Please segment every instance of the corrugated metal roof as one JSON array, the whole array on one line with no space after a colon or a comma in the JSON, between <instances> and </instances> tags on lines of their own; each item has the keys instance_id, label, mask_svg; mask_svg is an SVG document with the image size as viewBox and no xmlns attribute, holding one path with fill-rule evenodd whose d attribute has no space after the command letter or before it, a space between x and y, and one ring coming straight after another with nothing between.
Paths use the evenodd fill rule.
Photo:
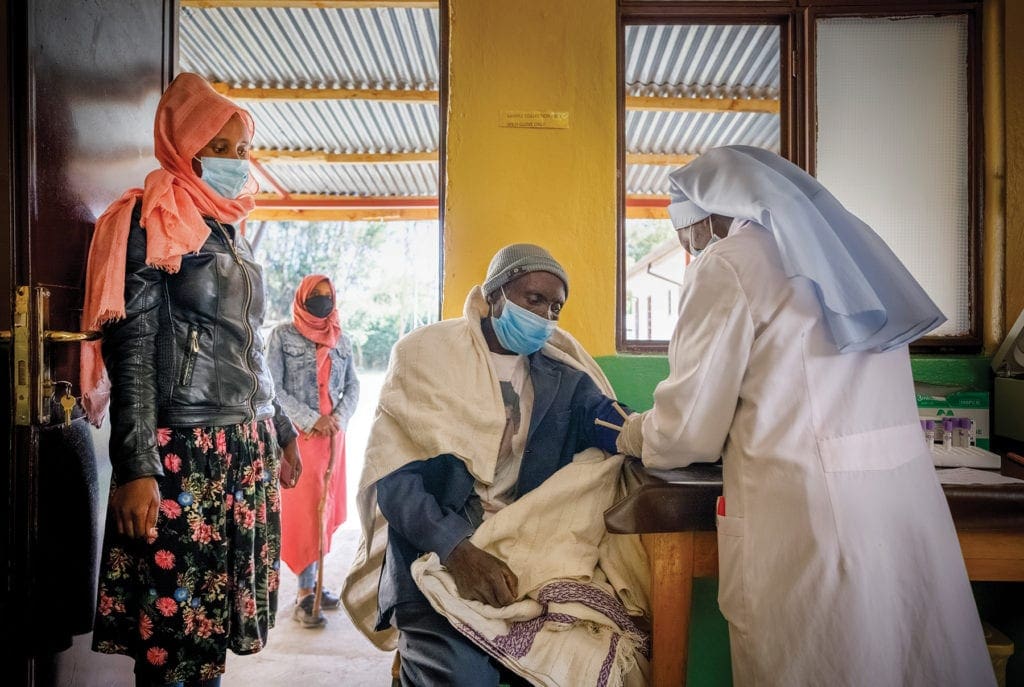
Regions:
<instances>
[{"instance_id":1,"label":"corrugated metal roof","mask_svg":"<svg viewBox=\"0 0 1024 687\"><path fill-rule=\"evenodd\" d=\"M779 28L774 25L636 25L625 27L625 86L627 95L702 98L754 98L779 99L780 53ZM630 111L626 113L625 132L626 150L631 153L659 153L698 154L719 145L742 144L756 146L779 152L780 120L778 114L732 112ZM649 165L627 165L626 188L628 194L667 194L669 189L667 177L673 168Z\"/></svg>"},{"instance_id":2,"label":"corrugated metal roof","mask_svg":"<svg viewBox=\"0 0 1024 687\"><path fill-rule=\"evenodd\" d=\"M438 163L409 164L405 163L367 165L356 164L336 165L312 164L284 164L273 166L272 172L276 180L291 192L301 194L337 194L363 196L437 196ZM273 191L268 186L265 191Z\"/></svg>"},{"instance_id":3,"label":"corrugated metal roof","mask_svg":"<svg viewBox=\"0 0 1024 687\"><path fill-rule=\"evenodd\" d=\"M700 153L714 146L741 143L769 148L777 151L779 134L779 115L764 113L723 112L671 112L629 111L626 117L627 152L668 153Z\"/></svg>"},{"instance_id":4,"label":"corrugated metal roof","mask_svg":"<svg viewBox=\"0 0 1024 687\"><path fill-rule=\"evenodd\" d=\"M361 100L338 101L254 101L246 104L258 124L254 144L261 148L296 150L321 150L331 152L416 152L437 150L439 130L438 108L435 104L380 102Z\"/></svg>"},{"instance_id":5,"label":"corrugated metal roof","mask_svg":"<svg viewBox=\"0 0 1024 687\"><path fill-rule=\"evenodd\" d=\"M743 98L748 97L779 98L779 27L774 25L635 25L625 27L625 77L628 95L642 95Z\"/></svg>"},{"instance_id":6,"label":"corrugated metal roof","mask_svg":"<svg viewBox=\"0 0 1024 687\"><path fill-rule=\"evenodd\" d=\"M180 68L235 87L297 88L438 89L439 12L435 9L391 8L339 9L287 8L182 8L180 18ZM779 98L779 28L773 25L647 25L626 27L626 93L668 97ZM437 150L439 142L438 105L366 100L248 101L247 105L257 122L256 147L273 149L379 153ZM765 113L629 111L626 117L626 148L631 153L698 153L717 145L742 143L779 151L779 116ZM337 165L311 163L302 165L265 163L278 181L292 192L355 195L428 195L437 193L437 164ZM627 170L628 193L666 194L668 167L631 164Z\"/></svg>"},{"instance_id":7,"label":"corrugated metal roof","mask_svg":"<svg viewBox=\"0 0 1024 687\"><path fill-rule=\"evenodd\" d=\"M288 8L227 8L205 9L183 7L180 16L180 68L235 87L434 90L438 89L439 14L437 9L389 8L341 9ZM439 145L439 120L437 104L352 100L267 100L245 102L256 122L255 147L273 149L373 153L434 151ZM283 187L294 193L421 196L437 194L438 164L333 165L312 163L302 165L263 163Z\"/></svg>"},{"instance_id":8,"label":"corrugated metal roof","mask_svg":"<svg viewBox=\"0 0 1024 687\"><path fill-rule=\"evenodd\" d=\"M184 7L180 17L180 64L183 69L197 72L209 78L239 86L348 88L401 88L436 90L438 86L439 19L437 9L387 8L349 9L276 8L227 8L205 9Z\"/></svg>"}]
</instances>

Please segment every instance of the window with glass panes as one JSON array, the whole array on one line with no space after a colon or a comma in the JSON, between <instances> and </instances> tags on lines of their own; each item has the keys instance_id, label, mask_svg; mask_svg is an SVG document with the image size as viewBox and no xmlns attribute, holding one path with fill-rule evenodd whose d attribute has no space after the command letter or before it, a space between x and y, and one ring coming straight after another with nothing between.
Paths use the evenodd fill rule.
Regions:
<instances>
[{"instance_id":1,"label":"window with glass panes","mask_svg":"<svg viewBox=\"0 0 1024 687\"><path fill-rule=\"evenodd\" d=\"M974 103L979 100L978 37L981 2L861 2L852 7L824 0L777 1L635 2L620 0L620 187L618 348L627 351L664 351L676 322L675 311L689 257L681 248L667 214L669 173L715 146L738 144L757 146L781 154L814 174L842 203L871 226L903 261L947 316L947 322L916 346L973 349L980 344L977 300L979 296L978 218L980 133Z\"/></svg>"}]
</instances>

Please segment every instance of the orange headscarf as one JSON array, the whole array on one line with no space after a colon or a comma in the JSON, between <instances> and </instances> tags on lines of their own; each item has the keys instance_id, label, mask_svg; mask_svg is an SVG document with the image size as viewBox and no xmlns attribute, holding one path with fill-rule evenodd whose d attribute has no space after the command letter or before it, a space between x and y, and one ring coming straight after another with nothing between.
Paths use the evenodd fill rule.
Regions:
<instances>
[{"instance_id":1,"label":"orange headscarf","mask_svg":"<svg viewBox=\"0 0 1024 687\"><path fill-rule=\"evenodd\" d=\"M335 346L341 334L341 327L338 312L336 306L327 317L317 317L308 312L305 307L305 302L311 295L316 286L322 281L326 281L330 287L332 300L336 301L336 294L333 283L327 276L320 274L312 274L303 278L296 292L292 307L293 323L296 328L304 337L325 348L325 353Z\"/></svg>"},{"instance_id":2,"label":"orange headscarf","mask_svg":"<svg viewBox=\"0 0 1024 687\"><path fill-rule=\"evenodd\" d=\"M192 168L192 158L211 141L232 116L239 115L251 137L254 131L253 119L248 112L216 92L206 80L196 74L182 73L175 78L161 97L154 120L154 139L155 155L161 166L147 175L143 188L134 188L127 191L98 218L89 253L82 327L89 332L99 330L104 323L124 317L127 244L133 210L140 196L142 200L141 224L146 230L147 242L146 263L172 273L180 269L182 255L199 251L211 232L203 217L212 217L224 223L234 224L246 217L254 207L255 181L251 178L237 199L223 198L204 183ZM109 397L109 384L98 342L83 346L81 368L83 404L90 419L96 426L101 422Z\"/></svg>"}]
</instances>

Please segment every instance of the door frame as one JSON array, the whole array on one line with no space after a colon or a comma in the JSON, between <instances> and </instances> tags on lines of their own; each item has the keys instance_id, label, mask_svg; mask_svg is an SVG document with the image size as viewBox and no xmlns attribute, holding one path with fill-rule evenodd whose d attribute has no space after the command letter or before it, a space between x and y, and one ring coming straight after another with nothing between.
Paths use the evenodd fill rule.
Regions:
<instances>
[{"instance_id":1,"label":"door frame","mask_svg":"<svg viewBox=\"0 0 1024 687\"><path fill-rule=\"evenodd\" d=\"M38 286L39 276L33 268L33 258L46 260L44 256L33 255L31 207L37 202L35 185L37 144L35 128L32 51L33 12L42 6L34 0L0 0L0 15L5 25L0 31L0 87L4 101L0 109L0 159L5 160L0 179L0 252L8 261L0 282L6 294L0 300L0 329L13 329L14 294L19 285ZM40 427L33 416L31 426L15 425L12 385L16 372L11 347L1 346L0 357L4 360L0 377L7 389L0 403L6 424L7 471L0 492L5 512L4 538L0 544L0 558L5 568L0 613L13 629L33 612L33 588L38 558L39 459ZM32 633L11 634L16 657L8 669L8 684L28 687L52 684L56 654L47 653L32 645ZM179 0L136 0L134 8L159 6L161 20L160 71L161 88L165 88L177 71ZM104 15L100 21L118 21L119 0L100 3ZM71 379L79 389L77 369L60 370L60 379ZM27 373L39 374L40 361L32 358ZM67 39L89 41L90 36L71 33Z\"/></svg>"}]
</instances>

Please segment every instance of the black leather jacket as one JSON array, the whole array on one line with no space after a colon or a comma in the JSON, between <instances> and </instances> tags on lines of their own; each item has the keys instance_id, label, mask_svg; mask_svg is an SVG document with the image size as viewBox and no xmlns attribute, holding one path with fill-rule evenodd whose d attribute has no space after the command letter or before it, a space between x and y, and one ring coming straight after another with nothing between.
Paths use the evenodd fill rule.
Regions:
<instances>
[{"instance_id":1,"label":"black leather jacket","mask_svg":"<svg viewBox=\"0 0 1024 687\"><path fill-rule=\"evenodd\" d=\"M191 427L224 426L273 417L279 445L286 446L297 435L290 421L277 404L272 379L264 357L264 342L260 333L265 307L262 269L254 260L248 241L231 227L207 218L212 232L197 254L185 254L179 271L174 274L146 265L146 232L139 224L142 203L136 204L128 241L125 295L126 317L103 327L103 356L112 383L110 455L116 482L121 483L145 476L163 475L156 442L157 427Z\"/></svg>"}]
</instances>

